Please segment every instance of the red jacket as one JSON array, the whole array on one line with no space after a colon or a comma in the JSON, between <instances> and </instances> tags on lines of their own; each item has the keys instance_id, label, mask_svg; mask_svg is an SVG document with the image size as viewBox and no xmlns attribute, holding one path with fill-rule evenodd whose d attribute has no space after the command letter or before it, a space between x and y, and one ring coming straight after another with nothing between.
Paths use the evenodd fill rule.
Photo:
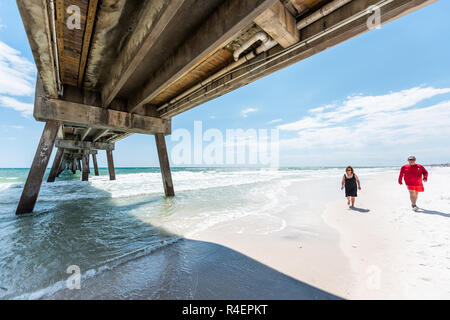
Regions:
<instances>
[{"instance_id":1,"label":"red jacket","mask_svg":"<svg viewBox=\"0 0 450 320\"><path fill-rule=\"evenodd\" d=\"M406 185L411 186L422 186L422 174L424 180L427 180L428 174L428 173L422 165L417 164L410 166L412 165L407 164L407 165L402 166L398 180L399 184L402 184L403 177L404 177L405 183Z\"/></svg>"}]
</instances>

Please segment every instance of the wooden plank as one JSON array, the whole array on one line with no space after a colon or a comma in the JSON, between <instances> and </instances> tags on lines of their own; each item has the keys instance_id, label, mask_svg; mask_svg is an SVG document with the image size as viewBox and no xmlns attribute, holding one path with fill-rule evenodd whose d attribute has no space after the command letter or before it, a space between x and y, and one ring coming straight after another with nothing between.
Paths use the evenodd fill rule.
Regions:
<instances>
[{"instance_id":1,"label":"wooden plank","mask_svg":"<svg viewBox=\"0 0 450 320\"><path fill-rule=\"evenodd\" d=\"M117 135L107 140L108 143L114 143L127 137L131 136L134 133L126 133L118 135Z\"/></svg>"},{"instance_id":2,"label":"wooden plank","mask_svg":"<svg viewBox=\"0 0 450 320\"><path fill-rule=\"evenodd\" d=\"M225 46L237 33L251 24L253 20L278 0L226 0L199 28L176 52L173 56L169 57L159 70L147 81L142 90L138 92L129 99L129 111L132 112L142 105L149 102L168 86L172 83L180 78L219 49Z\"/></svg>"},{"instance_id":3,"label":"wooden plank","mask_svg":"<svg viewBox=\"0 0 450 320\"><path fill-rule=\"evenodd\" d=\"M57 38L58 56L60 72L60 78L62 82L65 77L65 67L64 54L65 50L64 43L64 39L65 11L64 0L55 0L55 9L56 13L55 22L56 36Z\"/></svg>"},{"instance_id":4,"label":"wooden plank","mask_svg":"<svg viewBox=\"0 0 450 320\"><path fill-rule=\"evenodd\" d=\"M87 127L81 137L81 141L84 141L91 131L92 129L90 126L88 129Z\"/></svg>"},{"instance_id":5,"label":"wooden plank","mask_svg":"<svg viewBox=\"0 0 450 320\"><path fill-rule=\"evenodd\" d=\"M21 196L16 212L18 215L32 212L35 206L46 169L53 149L56 137L60 124L58 121L48 121L45 125L37 150Z\"/></svg>"},{"instance_id":6,"label":"wooden plank","mask_svg":"<svg viewBox=\"0 0 450 320\"><path fill-rule=\"evenodd\" d=\"M54 57L51 36L47 2L46 0L16 0L17 4L32 52L38 73L38 77L42 80L43 89L47 97L58 98L57 88L56 71L54 65Z\"/></svg>"},{"instance_id":7,"label":"wooden plank","mask_svg":"<svg viewBox=\"0 0 450 320\"><path fill-rule=\"evenodd\" d=\"M117 95L121 89L142 61L168 25L185 2L185 0L168 0L162 13L155 24L154 23L145 38L137 49L135 47L136 42L141 42L133 38L141 36L136 32L131 35L132 38L121 51L116 63L111 68L111 73L107 83L102 87L102 103L103 107L107 107ZM149 18L143 15L138 23L138 28L145 28L149 19ZM148 12L153 15L154 13L150 8L155 4L148 0L147 5L149 8L143 8L143 10Z\"/></svg>"},{"instance_id":8,"label":"wooden plank","mask_svg":"<svg viewBox=\"0 0 450 320\"><path fill-rule=\"evenodd\" d=\"M273 6L265 11L259 16L254 20L256 24L272 37L276 41L284 48L286 48L300 41L300 33L296 26L296 20L280 1L277 1Z\"/></svg>"},{"instance_id":9,"label":"wooden plank","mask_svg":"<svg viewBox=\"0 0 450 320\"><path fill-rule=\"evenodd\" d=\"M297 47L291 50L286 54L275 58L268 61L268 57L275 55L284 49L276 46L266 54L261 55L243 65L239 69L228 74L205 86L194 94L181 100L173 105L161 110L160 116L164 118L171 118L194 107L218 97L272 73L309 57L358 35L368 31L367 20L369 13L365 16L360 18L313 41L308 41L312 37L323 33L327 30L324 26L330 28L360 12L364 12L369 7L379 2L379 0L354 0L343 7L320 19L302 30L302 40ZM389 4L383 7L381 11L381 23L383 24L398 18L405 14L421 8L437 0L395 0Z\"/></svg>"},{"instance_id":10,"label":"wooden plank","mask_svg":"<svg viewBox=\"0 0 450 320\"><path fill-rule=\"evenodd\" d=\"M35 119L39 121L54 120L81 126L102 129L118 130L118 131L139 133L148 134L162 133L166 135L171 133L171 122L157 117L144 116L136 114L98 107L56 99L47 99L40 97L35 104L34 113Z\"/></svg>"},{"instance_id":11,"label":"wooden plank","mask_svg":"<svg viewBox=\"0 0 450 320\"><path fill-rule=\"evenodd\" d=\"M99 173L97 159L96 154L92 154L94 168L95 176L99 176Z\"/></svg>"},{"instance_id":12,"label":"wooden plank","mask_svg":"<svg viewBox=\"0 0 450 320\"><path fill-rule=\"evenodd\" d=\"M65 149L64 152L65 155L71 155L71 156L76 155L80 155L84 152L80 149L73 150L75 149L69 150ZM93 155L97 155L98 153L98 151L96 150L90 150L90 154ZM57 141L55 144L56 145Z\"/></svg>"},{"instance_id":13,"label":"wooden plank","mask_svg":"<svg viewBox=\"0 0 450 320\"><path fill-rule=\"evenodd\" d=\"M106 129L102 129L104 130L100 130L93 138L92 141L95 142L97 141L107 133L110 131Z\"/></svg>"},{"instance_id":14,"label":"wooden plank","mask_svg":"<svg viewBox=\"0 0 450 320\"><path fill-rule=\"evenodd\" d=\"M92 34L93 29L97 10L98 0L90 0L89 3L88 12L83 40L82 50L79 67L78 78L78 87L81 87L83 82L85 69L89 50Z\"/></svg>"},{"instance_id":15,"label":"wooden plank","mask_svg":"<svg viewBox=\"0 0 450 320\"><path fill-rule=\"evenodd\" d=\"M107 156L107 160L109 172L110 180L116 180L114 164L112 151L111 150L107 150L106 152Z\"/></svg>"},{"instance_id":16,"label":"wooden plank","mask_svg":"<svg viewBox=\"0 0 450 320\"><path fill-rule=\"evenodd\" d=\"M49 182L50 183L55 181L57 175L59 175L59 171L63 158L64 153L64 149L60 148L58 148L51 170L48 177L47 182Z\"/></svg>"},{"instance_id":17,"label":"wooden plank","mask_svg":"<svg viewBox=\"0 0 450 320\"><path fill-rule=\"evenodd\" d=\"M87 149L85 149L82 156L82 167L83 165L82 172L82 181L88 181L89 177L89 171L90 173L89 164L89 150Z\"/></svg>"},{"instance_id":18,"label":"wooden plank","mask_svg":"<svg viewBox=\"0 0 450 320\"><path fill-rule=\"evenodd\" d=\"M115 146L114 143L92 142L85 141L67 140L57 140L55 144L58 148L70 149L85 150L83 149L94 150L114 150Z\"/></svg>"},{"instance_id":19,"label":"wooden plank","mask_svg":"<svg viewBox=\"0 0 450 320\"><path fill-rule=\"evenodd\" d=\"M171 173L168 155L166 145L165 138L163 134L155 134L155 138L157 149L162 177L165 194L167 196L174 196L174 191Z\"/></svg>"}]
</instances>

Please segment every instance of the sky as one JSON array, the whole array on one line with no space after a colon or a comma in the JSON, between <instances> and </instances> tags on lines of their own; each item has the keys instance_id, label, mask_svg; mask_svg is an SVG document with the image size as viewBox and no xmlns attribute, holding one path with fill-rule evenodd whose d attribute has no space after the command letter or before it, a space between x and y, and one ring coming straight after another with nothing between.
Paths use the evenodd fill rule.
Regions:
<instances>
[{"instance_id":1,"label":"sky","mask_svg":"<svg viewBox=\"0 0 450 320\"><path fill-rule=\"evenodd\" d=\"M193 133L195 121L201 121L203 130L217 129L225 134L227 129L279 129L279 166L396 166L404 164L408 155L416 155L418 163L427 164L450 163L450 50L448 14L450 10L450 1L440 1L327 50L175 117L172 121L172 131L183 129ZM33 58L15 0L0 0L0 168L18 168L30 166L45 123L35 121L32 115L36 73ZM147 167L159 165L153 136L136 134L117 143L114 155L116 167ZM169 152L179 143L168 136L166 140ZM99 166L106 166L106 156L99 151Z\"/></svg>"}]
</instances>

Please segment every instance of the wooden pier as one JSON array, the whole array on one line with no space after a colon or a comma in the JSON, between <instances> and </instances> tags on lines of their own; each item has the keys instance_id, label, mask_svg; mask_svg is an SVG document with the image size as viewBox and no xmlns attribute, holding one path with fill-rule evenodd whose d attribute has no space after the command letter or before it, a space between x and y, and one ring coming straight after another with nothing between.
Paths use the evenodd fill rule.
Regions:
<instances>
[{"instance_id":1,"label":"wooden pier","mask_svg":"<svg viewBox=\"0 0 450 320\"><path fill-rule=\"evenodd\" d=\"M110 180L116 180L113 156L116 142L136 133L154 135L159 159L165 196L175 196L165 138L171 131L171 118L192 108L372 29L375 14L383 24L431 3L437 0L155 0L129 1L123 0L16 0L25 27L38 72L33 116L45 125L16 213L20 214L33 212L53 148L57 149L47 182L53 182L63 170L82 171L82 181L89 180L91 159L95 175L99 175L96 155L106 151Z\"/></svg>"}]
</instances>

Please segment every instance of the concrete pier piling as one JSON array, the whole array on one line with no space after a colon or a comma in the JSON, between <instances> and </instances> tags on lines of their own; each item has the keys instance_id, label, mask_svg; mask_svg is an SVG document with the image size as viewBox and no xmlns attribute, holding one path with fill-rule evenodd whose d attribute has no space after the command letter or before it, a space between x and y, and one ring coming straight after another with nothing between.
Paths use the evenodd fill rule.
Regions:
<instances>
[{"instance_id":1,"label":"concrete pier piling","mask_svg":"<svg viewBox=\"0 0 450 320\"><path fill-rule=\"evenodd\" d=\"M35 154L33 162L24 187L16 212L16 214L20 214L31 213L35 206L43 179L54 145L56 137L60 124L58 121L47 121L44 128L38 147Z\"/></svg>"}]
</instances>

